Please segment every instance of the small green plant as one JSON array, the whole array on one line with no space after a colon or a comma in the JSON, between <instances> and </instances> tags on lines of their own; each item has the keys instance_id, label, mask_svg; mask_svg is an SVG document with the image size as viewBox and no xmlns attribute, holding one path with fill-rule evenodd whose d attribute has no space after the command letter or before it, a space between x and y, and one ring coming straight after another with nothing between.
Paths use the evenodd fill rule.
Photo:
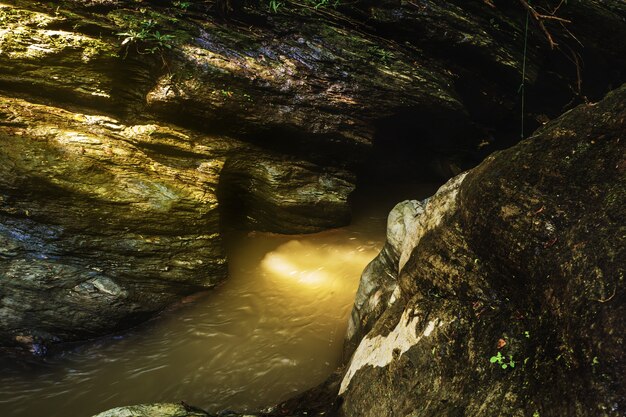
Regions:
<instances>
[{"instance_id":1,"label":"small green plant","mask_svg":"<svg viewBox=\"0 0 626 417\"><path fill-rule=\"evenodd\" d=\"M395 57L394 53L385 49L381 48L377 46L369 47L369 51L377 56L381 62L385 65L389 64L391 60L395 58Z\"/></svg>"},{"instance_id":2,"label":"small green plant","mask_svg":"<svg viewBox=\"0 0 626 417\"><path fill-rule=\"evenodd\" d=\"M292 3L293 6L300 7L317 10L331 7L336 8L341 4L341 0L304 0L301 2L289 2L289 0L279 1L281 0L268 0L267 3L268 8L272 13L276 13L283 7L288 3Z\"/></svg>"},{"instance_id":3,"label":"small green plant","mask_svg":"<svg viewBox=\"0 0 626 417\"><path fill-rule=\"evenodd\" d=\"M279 10L284 4L278 0L269 0L268 6L271 12L273 13L277 13Z\"/></svg>"},{"instance_id":4,"label":"small green plant","mask_svg":"<svg viewBox=\"0 0 626 417\"><path fill-rule=\"evenodd\" d=\"M505 355L504 357L501 352L498 352L497 355L491 357L490 359L490 363L496 363L500 365L502 369L513 368L514 368L516 364L512 356L513 355L509 355L508 360L507 362Z\"/></svg>"},{"instance_id":5,"label":"small green plant","mask_svg":"<svg viewBox=\"0 0 626 417\"><path fill-rule=\"evenodd\" d=\"M155 46L154 45L151 49L153 53L159 50L163 50L163 48L170 49L173 47L173 42L176 36L167 34L162 34L158 31L156 31L148 37L148 41L153 42Z\"/></svg>"},{"instance_id":6,"label":"small green plant","mask_svg":"<svg viewBox=\"0 0 626 417\"><path fill-rule=\"evenodd\" d=\"M120 45L126 48L124 58L128 54L128 49L131 45L135 46L137 52L141 54L153 54L158 53L162 54L167 49L172 49L175 39L174 35L162 33L157 29L157 23L151 19L145 19L138 22L132 22L127 30L116 34L117 36L124 37Z\"/></svg>"},{"instance_id":7,"label":"small green plant","mask_svg":"<svg viewBox=\"0 0 626 417\"><path fill-rule=\"evenodd\" d=\"M172 5L180 9L184 10L188 9L191 5L191 3L187 1L173 1Z\"/></svg>"},{"instance_id":8,"label":"small green plant","mask_svg":"<svg viewBox=\"0 0 626 417\"><path fill-rule=\"evenodd\" d=\"M313 5L314 8L316 9L328 7L338 7L340 4L340 0L308 0L307 2Z\"/></svg>"}]
</instances>

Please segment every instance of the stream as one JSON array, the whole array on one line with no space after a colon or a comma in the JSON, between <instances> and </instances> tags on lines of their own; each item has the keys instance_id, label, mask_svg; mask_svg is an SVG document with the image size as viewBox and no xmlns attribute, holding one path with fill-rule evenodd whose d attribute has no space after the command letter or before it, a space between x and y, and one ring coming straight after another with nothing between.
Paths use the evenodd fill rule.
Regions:
<instances>
[{"instance_id":1,"label":"stream","mask_svg":"<svg viewBox=\"0 0 626 417\"><path fill-rule=\"evenodd\" d=\"M234 234L227 241L230 270L230 278L216 289L189 297L152 320L128 331L89 342L42 360L20 361L0 357L0 417L62 417L87 417L113 407L152 402L186 402L213 412L224 409L248 411L274 404L320 383L339 365L348 318L362 270L377 254L384 243L386 216L395 203L407 198L424 198L434 193L436 185L427 185L369 190L354 197L354 206L358 209L350 226L309 235L288 236L264 233Z\"/></svg>"}]
</instances>

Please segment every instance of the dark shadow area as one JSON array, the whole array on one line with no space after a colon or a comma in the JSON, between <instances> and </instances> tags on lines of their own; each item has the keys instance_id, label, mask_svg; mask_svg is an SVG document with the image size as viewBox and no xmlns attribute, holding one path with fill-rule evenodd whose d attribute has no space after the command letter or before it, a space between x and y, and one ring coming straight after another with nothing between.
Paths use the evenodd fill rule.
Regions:
<instances>
[{"instance_id":1,"label":"dark shadow area","mask_svg":"<svg viewBox=\"0 0 626 417\"><path fill-rule=\"evenodd\" d=\"M475 144L480 140L480 131L472 126L463 115L451 114L444 115L433 113L425 109L407 109L393 116L382 119L376 124L376 133L372 151L367 161L359 170L359 184L385 184L436 181L449 178L478 163L482 159L480 153L476 151Z\"/></svg>"}]
</instances>

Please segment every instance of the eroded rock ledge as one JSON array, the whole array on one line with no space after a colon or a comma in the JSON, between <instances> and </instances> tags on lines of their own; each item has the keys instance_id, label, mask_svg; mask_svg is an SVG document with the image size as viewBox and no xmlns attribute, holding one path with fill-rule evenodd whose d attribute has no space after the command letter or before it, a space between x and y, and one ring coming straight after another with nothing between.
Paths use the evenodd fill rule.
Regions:
<instances>
[{"instance_id":1,"label":"eroded rock ledge","mask_svg":"<svg viewBox=\"0 0 626 417\"><path fill-rule=\"evenodd\" d=\"M477 162L493 150L507 146L519 138L519 87L522 65L525 9L517 2L503 2L493 9L488 2L459 0L411 2L392 0L347 2L343 7L320 10L288 4L273 14L259 1L223 1L238 8L229 18L219 14L218 1L190 1L184 9L164 0L125 0L38 2L27 0L4 0L0 5L0 90L6 94L115 113L116 117L164 119L211 133L235 135L270 149L316 163L356 169L373 178L420 175L433 169L446 177ZM561 6L557 14L571 21L566 32L554 21L547 25L566 53L551 51L540 28L531 24L526 66L526 92L533 111L525 115L527 127L538 126L537 119L557 117L565 107L585 96L593 100L625 81L626 10L620 2L573 1ZM144 30L143 38L159 33L172 37L158 54L148 52L161 44L144 40L137 34ZM571 93L577 82L573 54L581 61L582 80L580 96ZM538 0L535 7L552 10L558 3ZM126 47L119 33L129 33Z\"/></svg>"}]
</instances>

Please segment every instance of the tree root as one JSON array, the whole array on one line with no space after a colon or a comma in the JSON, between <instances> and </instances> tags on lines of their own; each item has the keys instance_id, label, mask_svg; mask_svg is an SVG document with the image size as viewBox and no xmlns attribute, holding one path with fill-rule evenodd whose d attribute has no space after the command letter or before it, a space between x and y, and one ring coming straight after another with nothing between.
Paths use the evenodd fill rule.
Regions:
<instances>
[{"instance_id":1,"label":"tree root","mask_svg":"<svg viewBox=\"0 0 626 417\"><path fill-rule=\"evenodd\" d=\"M550 45L551 49L555 49L558 45L554 40L553 36L550 32L546 27L544 21L548 20L557 21L563 23L571 23L571 21L567 19L561 18L552 14L542 14L538 12L529 4L527 0L519 0L520 2L529 13L539 26L544 34ZM555 13L559 9L562 3L555 9Z\"/></svg>"}]
</instances>

